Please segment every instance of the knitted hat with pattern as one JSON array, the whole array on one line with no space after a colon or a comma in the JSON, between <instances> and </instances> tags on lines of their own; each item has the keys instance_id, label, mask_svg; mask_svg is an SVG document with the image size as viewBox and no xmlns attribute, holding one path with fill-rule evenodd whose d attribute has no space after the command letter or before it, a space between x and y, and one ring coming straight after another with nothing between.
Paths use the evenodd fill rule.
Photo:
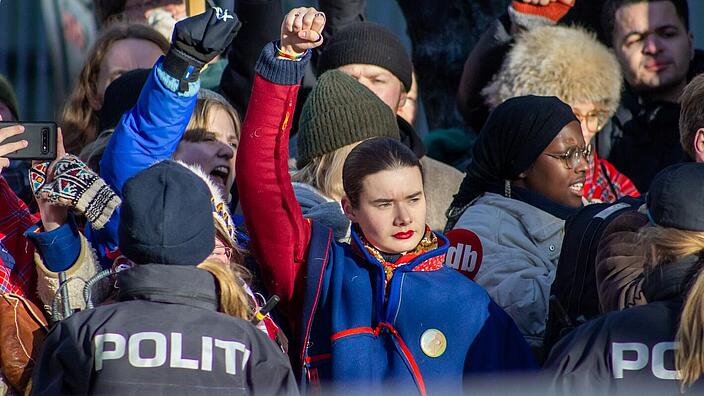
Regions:
<instances>
[{"instance_id":1,"label":"knitted hat with pattern","mask_svg":"<svg viewBox=\"0 0 704 396\"><path fill-rule=\"evenodd\" d=\"M336 33L329 43L325 46L318 60L318 75L326 71L350 64L369 64L378 66L388 70L402 82L406 91L410 89L412 82L412 72L413 68L411 60L400 40L390 31L381 25L370 22L357 22L347 26Z\"/></svg>"},{"instance_id":2,"label":"knitted hat with pattern","mask_svg":"<svg viewBox=\"0 0 704 396\"><path fill-rule=\"evenodd\" d=\"M299 122L297 145L297 166L300 170L313 159L334 151L344 146L374 137L387 137L399 140L400 137L395 115L388 106L371 91L351 77L339 71L332 70L321 75L303 106Z\"/></svg>"}]
</instances>

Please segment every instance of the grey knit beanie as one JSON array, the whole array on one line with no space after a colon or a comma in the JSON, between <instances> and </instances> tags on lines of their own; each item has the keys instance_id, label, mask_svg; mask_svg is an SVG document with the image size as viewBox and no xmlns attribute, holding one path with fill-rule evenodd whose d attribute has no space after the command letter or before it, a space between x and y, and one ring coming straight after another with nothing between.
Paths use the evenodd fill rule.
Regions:
<instances>
[{"instance_id":1,"label":"grey knit beanie","mask_svg":"<svg viewBox=\"0 0 704 396\"><path fill-rule=\"evenodd\" d=\"M337 70L332 70L321 75L303 106L299 122L297 145L297 166L300 170L313 159L350 144L374 137L387 137L400 140L400 136L396 116L388 106L371 91L351 77Z\"/></svg>"}]
</instances>

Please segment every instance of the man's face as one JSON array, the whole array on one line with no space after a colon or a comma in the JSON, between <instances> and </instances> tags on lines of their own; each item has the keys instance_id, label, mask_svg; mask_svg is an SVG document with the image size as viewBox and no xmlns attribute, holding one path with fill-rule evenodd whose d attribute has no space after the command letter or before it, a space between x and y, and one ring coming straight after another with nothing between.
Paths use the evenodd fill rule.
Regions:
<instances>
[{"instance_id":1,"label":"man's face","mask_svg":"<svg viewBox=\"0 0 704 396\"><path fill-rule=\"evenodd\" d=\"M638 92L655 94L673 91L671 96L678 97L679 91L685 84L690 61L694 54L693 38L677 14L675 6L669 1L656 1L648 3L637 3L623 6L616 11L613 38L613 48L621 66L628 84Z\"/></svg>"},{"instance_id":2,"label":"man's face","mask_svg":"<svg viewBox=\"0 0 704 396\"><path fill-rule=\"evenodd\" d=\"M375 65L365 64L349 64L337 68L342 72L349 75L373 92L396 113L405 103L406 95L403 85L396 76L386 69Z\"/></svg>"}]
</instances>

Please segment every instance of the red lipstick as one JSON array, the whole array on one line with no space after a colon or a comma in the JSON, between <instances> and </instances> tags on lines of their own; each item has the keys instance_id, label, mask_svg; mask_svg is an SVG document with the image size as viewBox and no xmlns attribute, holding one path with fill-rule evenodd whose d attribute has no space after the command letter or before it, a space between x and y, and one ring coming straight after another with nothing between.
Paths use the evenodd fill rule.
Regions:
<instances>
[{"instance_id":1,"label":"red lipstick","mask_svg":"<svg viewBox=\"0 0 704 396\"><path fill-rule=\"evenodd\" d=\"M412 230L408 230L410 231L403 232L399 232L393 235L394 238L404 240L411 238L414 234L414 231Z\"/></svg>"}]
</instances>

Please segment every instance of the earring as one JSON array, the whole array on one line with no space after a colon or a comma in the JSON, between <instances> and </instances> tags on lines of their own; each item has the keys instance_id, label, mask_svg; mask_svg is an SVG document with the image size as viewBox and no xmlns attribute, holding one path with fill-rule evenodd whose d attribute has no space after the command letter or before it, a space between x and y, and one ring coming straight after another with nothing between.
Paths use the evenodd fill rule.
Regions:
<instances>
[{"instance_id":1,"label":"earring","mask_svg":"<svg viewBox=\"0 0 704 396\"><path fill-rule=\"evenodd\" d=\"M504 196L508 198L511 198L511 184L509 180L505 180L504 191Z\"/></svg>"}]
</instances>

